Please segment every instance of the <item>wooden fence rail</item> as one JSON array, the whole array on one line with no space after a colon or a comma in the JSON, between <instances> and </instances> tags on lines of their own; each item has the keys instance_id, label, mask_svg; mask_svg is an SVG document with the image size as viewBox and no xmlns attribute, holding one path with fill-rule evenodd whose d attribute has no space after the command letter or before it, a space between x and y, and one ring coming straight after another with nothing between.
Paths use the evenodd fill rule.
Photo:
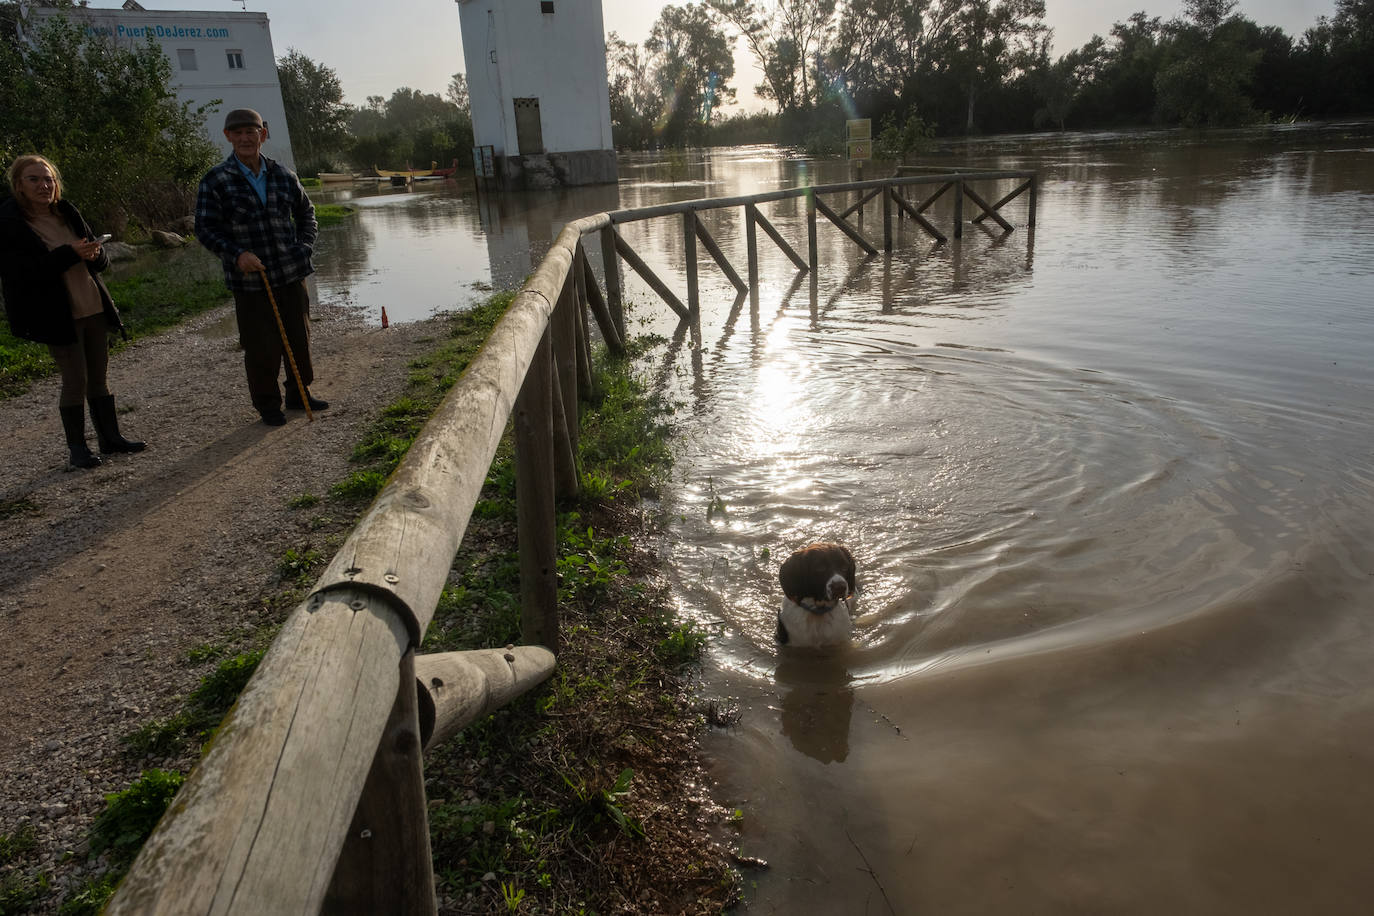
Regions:
<instances>
[{"instance_id":1,"label":"wooden fence rail","mask_svg":"<svg viewBox=\"0 0 1374 916\"><path fill-rule=\"evenodd\" d=\"M200 763L187 780L106 909L107 914L303 914L320 912L430 914L436 911L422 770L423 751L550 676L558 643L554 499L577 493L578 404L592 386L589 312L609 349L622 353L626 336L620 261L627 262L700 338L700 296L696 246L699 241L725 276L758 309L758 227L814 284L818 269L817 212L868 253L877 247L846 219L881 194L884 251L893 249L892 215L906 215L939 241L946 239L922 214L946 191L955 190L955 238L961 235L964 197L1009 232L1000 208L1028 190L1028 225L1034 225L1036 180L1031 171L915 175L597 214L568 223L306 599L294 609ZM437 655L416 655L507 423L514 427L524 646ZM673 214L681 218L688 290L685 304L620 235L618 225ZM747 280L742 278L700 219L701 212L742 206L748 253ZM763 204L799 197L806 199L809 257L804 260L758 208ZM990 206L966 184L1006 179L1023 183ZM602 252L604 296L582 243L595 236ZM820 196L857 192L866 197L839 213ZM940 185L919 207L901 196L909 186Z\"/></svg>"},{"instance_id":2,"label":"wooden fence rail","mask_svg":"<svg viewBox=\"0 0 1374 916\"><path fill-rule=\"evenodd\" d=\"M878 244L864 235L861 225L864 205L880 197L883 252L892 252L895 244L894 219L908 218L938 243L946 243L949 238L924 215L945 193L953 192L953 237L963 236L965 198L981 211L971 222L978 224L990 219L1006 233L1014 228L999 212L1007 204L1029 190L1026 225L1035 226L1036 173L1032 171L970 170L935 172L901 169L889 178L773 191L756 195L694 200L606 213L611 225L602 230L603 262L606 266L607 306L623 322L622 286L618 261L623 260L681 320L692 325L694 341L699 335L698 316L699 280L696 245L699 240L728 280L741 292L749 291L751 308L758 308L758 227L802 272L810 272L814 285L819 267L818 215L870 256L878 253ZM686 302L654 272L617 229L623 224L678 215L682 221L682 243L687 282ZM741 208L746 238L747 281L743 279L699 218L701 213ZM807 255L804 259L762 213L759 205L803 197L807 229ZM1018 180L1016 189L990 204L969 185ZM930 185L938 187L919 204L913 204L903 194ZM857 202L838 210L824 198L858 193ZM858 213L859 227L849 221Z\"/></svg>"}]
</instances>

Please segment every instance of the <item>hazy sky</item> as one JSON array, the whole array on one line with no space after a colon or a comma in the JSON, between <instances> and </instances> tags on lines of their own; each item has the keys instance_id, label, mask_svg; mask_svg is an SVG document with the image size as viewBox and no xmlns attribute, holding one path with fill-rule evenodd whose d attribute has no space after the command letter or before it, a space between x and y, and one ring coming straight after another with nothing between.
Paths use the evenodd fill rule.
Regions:
<instances>
[{"instance_id":1,"label":"hazy sky","mask_svg":"<svg viewBox=\"0 0 1374 916\"><path fill-rule=\"evenodd\" d=\"M292 48L333 69L341 80L347 102L361 104L369 94L387 96L401 86L442 94L452 74L463 71L458 6L451 0L165 0L139 0L147 10L249 10L268 14L275 53L279 58ZM1112 25L1139 11L1168 20L1182 14L1182 0L1046 0L1046 21L1054 30L1053 54L1057 56L1084 44L1094 33L1107 36ZM1237 10L1262 25L1277 25L1296 39L1322 15L1333 15L1336 0L1240 0ZM602 0L605 27L627 41L642 43L666 1L662 0ZM760 108L751 91L761 79L752 57L740 44L736 51L736 73L733 83L738 93L738 110ZM92 0L91 7L118 8L121 0Z\"/></svg>"}]
</instances>

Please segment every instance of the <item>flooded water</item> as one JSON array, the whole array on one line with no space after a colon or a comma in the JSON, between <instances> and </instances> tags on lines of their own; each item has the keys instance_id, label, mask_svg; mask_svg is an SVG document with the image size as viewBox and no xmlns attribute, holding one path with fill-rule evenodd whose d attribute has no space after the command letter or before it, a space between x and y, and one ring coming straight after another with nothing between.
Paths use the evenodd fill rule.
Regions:
<instances>
[{"instance_id":1,"label":"flooded water","mask_svg":"<svg viewBox=\"0 0 1374 916\"><path fill-rule=\"evenodd\" d=\"M1374 837L1374 459L1374 136L1356 129L1278 130L1203 140L1170 133L991 142L931 158L930 163L1040 170L1037 228L1027 228L1024 198L1007 206L1014 233L968 228L963 240L937 246L904 221L892 256L868 257L822 219L816 291L763 237L763 305L755 314L702 253L703 347L693 350L651 292L632 280L632 325L665 336L645 370L678 404L678 461L663 509L672 521L661 545L683 612L714 633L702 689L741 714L706 740L717 800L742 814L729 842L770 866L745 871L748 910L794 913L1365 913L1374 894L1367 853ZM846 179L848 168L758 148L718 151L677 164L623 159L618 189L477 203L453 190L369 197L336 280L325 243L320 288L391 296L397 270L452 278L406 294L432 311L472 297L472 284L517 281L566 219L597 210ZM773 640L778 565L791 549L821 538L846 543L858 558L860 587L853 646L825 653L780 649ZM684 296L680 220L625 226L630 244ZM707 218L709 229L743 273L743 227L737 212ZM805 252L805 217L795 201L762 208L798 250ZM948 233L952 214L942 202L931 220ZM882 224L870 209L864 231L880 241Z\"/></svg>"}]
</instances>

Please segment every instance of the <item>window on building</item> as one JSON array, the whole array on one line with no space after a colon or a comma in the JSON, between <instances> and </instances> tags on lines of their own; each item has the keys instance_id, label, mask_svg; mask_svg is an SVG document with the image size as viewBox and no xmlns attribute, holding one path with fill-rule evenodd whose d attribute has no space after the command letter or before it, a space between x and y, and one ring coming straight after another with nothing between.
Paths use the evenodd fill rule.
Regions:
<instances>
[{"instance_id":1,"label":"window on building","mask_svg":"<svg viewBox=\"0 0 1374 916\"><path fill-rule=\"evenodd\" d=\"M227 50L228 69L233 70L241 70L245 68L242 50Z\"/></svg>"},{"instance_id":2,"label":"window on building","mask_svg":"<svg viewBox=\"0 0 1374 916\"><path fill-rule=\"evenodd\" d=\"M179 66L182 71L194 71L198 69L195 49L178 49L177 51Z\"/></svg>"},{"instance_id":3,"label":"window on building","mask_svg":"<svg viewBox=\"0 0 1374 916\"><path fill-rule=\"evenodd\" d=\"M541 0L541 12L545 14L550 14L554 13L554 4L553 0Z\"/></svg>"}]
</instances>

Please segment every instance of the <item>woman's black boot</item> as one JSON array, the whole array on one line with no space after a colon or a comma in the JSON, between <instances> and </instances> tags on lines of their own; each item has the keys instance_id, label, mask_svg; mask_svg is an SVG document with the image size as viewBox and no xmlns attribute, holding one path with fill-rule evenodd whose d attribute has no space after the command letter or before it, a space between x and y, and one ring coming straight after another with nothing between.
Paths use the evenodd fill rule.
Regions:
<instances>
[{"instance_id":1,"label":"woman's black boot","mask_svg":"<svg viewBox=\"0 0 1374 916\"><path fill-rule=\"evenodd\" d=\"M85 406L80 404L72 406L60 406L59 409L70 454L70 465L75 468L93 468L101 465L101 459L91 452L85 440Z\"/></svg>"},{"instance_id":2,"label":"woman's black boot","mask_svg":"<svg viewBox=\"0 0 1374 916\"><path fill-rule=\"evenodd\" d=\"M94 397L89 400L92 422L97 435L99 451L103 454L116 453L129 453L142 451L146 444L142 441L124 439L120 432L117 419L113 394Z\"/></svg>"}]
</instances>

